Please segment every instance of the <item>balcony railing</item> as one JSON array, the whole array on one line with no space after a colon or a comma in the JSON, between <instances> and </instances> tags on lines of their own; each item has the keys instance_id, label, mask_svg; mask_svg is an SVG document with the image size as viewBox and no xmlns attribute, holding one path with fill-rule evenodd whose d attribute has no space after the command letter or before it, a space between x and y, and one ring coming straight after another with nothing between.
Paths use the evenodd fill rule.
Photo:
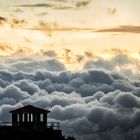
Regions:
<instances>
[{"instance_id":1,"label":"balcony railing","mask_svg":"<svg viewBox=\"0 0 140 140\"><path fill-rule=\"evenodd\" d=\"M51 128L56 130L60 130L60 122L48 122L47 124L47 128Z\"/></svg>"},{"instance_id":2,"label":"balcony railing","mask_svg":"<svg viewBox=\"0 0 140 140\"><path fill-rule=\"evenodd\" d=\"M52 129L56 130L60 130L60 122L47 122L47 123L46 127ZM0 127L5 126L12 126L12 122L0 122ZM17 126L20 126L20 122L18 122ZM22 122L21 125L22 127Z\"/></svg>"},{"instance_id":3,"label":"balcony railing","mask_svg":"<svg viewBox=\"0 0 140 140\"><path fill-rule=\"evenodd\" d=\"M0 122L0 126L12 126L12 122Z\"/></svg>"}]
</instances>

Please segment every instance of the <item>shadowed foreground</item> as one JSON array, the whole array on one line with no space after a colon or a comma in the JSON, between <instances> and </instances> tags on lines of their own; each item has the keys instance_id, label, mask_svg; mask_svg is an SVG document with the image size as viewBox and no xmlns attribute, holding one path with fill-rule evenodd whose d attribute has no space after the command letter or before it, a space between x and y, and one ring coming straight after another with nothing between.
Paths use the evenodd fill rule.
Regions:
<instances>
[{"instance_id":1,"label":"shadowed foreground","mask_svg":"<svg viewBox=\"0 0 140 140\"><path fill-rule=\"evenodd\" d=\"M65 140L64 136L62 136L61 130L54 130L50 128L49 130L49 128L45 129L25 129L16 127L12 127L8 126L10 127L0 127L0 139L3 140L33 140L31 139L38 140L40 139L44 140L42 139L46 140L44 139L49 140Z\"/></svg>"},{"instance_id":2,"label":"shadowed foreground","mask_svg":"<svg viewBox=\"0 0 140 140\"><path fill-rule=\"evenodd\" d=\"M47 119L47 115L50 111L35 107L31 105L27 105L27 106L14 110L10 111L11 114L12 112L12 122L1 122L0 125L0 140L74 140L74 138L73 137L69 137L65 138L66 137L62 136L62 131L61 133L59 122L48 122Z\"/></svg>"}]
</instances>

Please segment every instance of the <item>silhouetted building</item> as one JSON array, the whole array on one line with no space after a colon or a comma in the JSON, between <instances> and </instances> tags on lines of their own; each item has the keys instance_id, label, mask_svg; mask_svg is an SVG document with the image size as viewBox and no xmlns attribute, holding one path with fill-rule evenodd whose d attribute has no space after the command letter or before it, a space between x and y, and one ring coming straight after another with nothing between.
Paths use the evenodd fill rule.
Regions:
<instances>
[{"instance_id":1,"label":"silhouetted building","mask_svg":"<svg viewBox=\"0 0 140 140\"><path fill-rule=\"evenodd\" d=\"M15 110L10 111L11 114L12 112L12 122L1 122L0 127L0 139L3 140L40 140L38 139L47 140L65 140L65 139L62 135L62 131L61 133L59 122L48 122L47 117L48 113L50 113L50 111L36 107L31 105L28 105L21 108L19 108Z\"/></svg>"},{"instance_id":2,"label":"silhouetted building","mask_svg":"<svg viewBox=\"0 0 140 140\"><path fill-rule=\"evenodd\" d=\"M33 128L39 128L46 127L47 125L47 116L50 111L36 107L35 107L31 105L27 105L27 106L11 111L9 112L12 113L12 126L28 127Z\"/></svg>"}]
</instances>

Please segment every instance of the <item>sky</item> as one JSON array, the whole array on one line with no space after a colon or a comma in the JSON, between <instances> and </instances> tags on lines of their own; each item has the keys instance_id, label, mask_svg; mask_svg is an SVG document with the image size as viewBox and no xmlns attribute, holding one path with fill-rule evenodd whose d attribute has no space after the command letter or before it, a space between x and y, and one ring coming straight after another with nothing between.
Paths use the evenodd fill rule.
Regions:
<instances>
[{"instance_id":1,"label":"sky","mask_svg":"<svg viewBox=\"0 0 140 140\"><path fill-rule=\"evenodd\" d=\"M51 49L51 44L53 49L61 51L64 47L78 53L82 51L91 50L89 51L101 52L106 49L116 48L123 49L127 49L131 51L139 51L140 42L139 37L140 28L139 25L140 21L139 14L140 11L139 6L140 2L137 0L132 1L132 0L123 1L119 0L47 0L28 0L24 1L16 0L8 0L2 1L0 3L2 16L6 17L8 21L4 31L2 31L0 37L3 43L8 43L20 47L24 46L20 44L25 44L25 46L30 48L34 51L38 51L42 49ZM7 35L8 34L9 38L7 42ZM18 23L13 20L19 20ZM5 34L3 37L3 32ZM17 40L15 44L15 39Z\"/></svg>"},{"instance_id":2,"label":"sky","mask_svg":"<svg viewBox=\"0 0 140 140\"><path fill-rule=\"evenodd\" d=\"M139 139L140 135L140 57L140 19L139 15L140 11L140 0L23 0L0 0L0 121L10 121L9 111L29 104L51 110L49 117L49 121L60 121L62 130L64 135L73 135L79 140L122 140L129 139L134 140Z\"/></svg>"}]
</instances>

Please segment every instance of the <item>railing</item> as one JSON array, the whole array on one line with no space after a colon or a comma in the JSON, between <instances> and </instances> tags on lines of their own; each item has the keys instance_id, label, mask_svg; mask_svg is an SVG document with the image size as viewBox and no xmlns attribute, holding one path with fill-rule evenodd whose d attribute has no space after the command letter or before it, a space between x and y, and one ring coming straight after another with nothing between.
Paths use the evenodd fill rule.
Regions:
<instances>
[{"instance_id":1,"label":"railing","mask_svg":"<svg viewBox=\"0 0 140 140\"><path fill-rule=\"evenodd\" d=\"M12 126L12 122L0 122L0 126Z\"/></svg>"},{"instance_id":2,"label":"railing","mask_svg":"<svg viewBox=\"0 0 140 140\"><path fill-rule=\"evenodd\" d=\"M47 122L47 123L46 127L52 129L56 130L60 130L60 122ZM0 122L0 126L12 126L12 122ZM17 126L20 126L20 123L18 121ZM21 126L22 126L22 125L21 124Z\"/></svg>"},{"instance_id":3,"label":"railing","mask_svg":"<svg viewBox=\"0 0 140 140\"><path fill-rule=\"evenodd\" d=\"M47 128L51 128L56 130L60 130L60 122L48 122L47 124Z\"/></svg>"}]
</instances>

